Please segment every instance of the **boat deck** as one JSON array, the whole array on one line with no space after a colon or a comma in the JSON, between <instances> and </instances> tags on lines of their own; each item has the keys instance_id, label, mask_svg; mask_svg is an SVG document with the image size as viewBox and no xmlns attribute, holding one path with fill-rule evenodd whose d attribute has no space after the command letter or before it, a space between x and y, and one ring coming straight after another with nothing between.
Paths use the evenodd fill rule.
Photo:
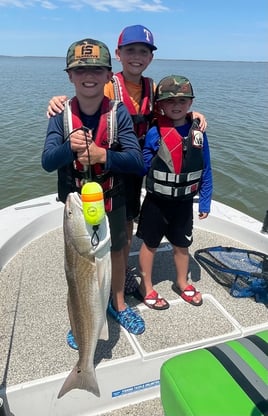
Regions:
<instances>
[{"instance_id":1,"label":"boat deck","mask_svg":"<svg viewBox=\"0 0 268 416\"><path fill-rule=\"evenodd\" d=\"M240 242L194 227L194 242L190 249L191 256L189 279L203 293L204 304L200 307L194 307L181 300L171 289L175 274L171 246L164 240L156 255L154 270L154 283L156 290L170 302L171 306L168 310L160 311L151 310L129 295L126 299L130 306L138 308L146 323L146 330L144 334L137 336L130 335L108 316L109 334L109 341L99 340L95 356L96 371L101 393L102 401L91 394L83 391L74 390L59 400L56 397L65 377L76 363L78 353L69 348L66 343L66 334L69 329L69 323L66 304L67 289L63 261L63 240L62 227L58 227L36 239L20 250L3 268L0 273L0 349L1 353L0 370L2 389L0 396L5 400L5 411L4 415L24 416L37 415L41 416L96 415L126 415L139 416L151 413L157 416L163 415L159 394L159 371L162 363L170 357L185 351L240 337L268 328L267 304L257 303L251 298L234 298L229 294L229 290L216 282L198 265L193 256L197 249L217 245L241 247L248 247ZM130 260L132 266L138 267L138 253L141 241L134 237ZM77 400L85 400L81 412L76 413ZM40 398L48 402L45 407L39 403ZM24 409L18 397L20 392L23 397ZM54 392L51 397L51 388Z\"/></svg>"}]
</instances>

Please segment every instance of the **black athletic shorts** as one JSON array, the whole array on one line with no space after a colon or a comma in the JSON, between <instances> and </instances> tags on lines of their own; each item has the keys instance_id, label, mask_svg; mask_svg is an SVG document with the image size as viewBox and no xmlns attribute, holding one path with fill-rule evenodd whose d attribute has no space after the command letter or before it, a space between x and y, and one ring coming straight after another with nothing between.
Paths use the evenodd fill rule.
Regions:
<instances>
[{"instance_id":1,"label":"black athletic shorts","mask_svg":"<svg viewBox=\"0 0 268 416\"><path fill-rule=\"evenodd\" d=\"M137 232L137 237L141 238L148 247L157 249L164 235L170 243L179 247L189 247L193 240L192 236L193 226L193 200L175 201L157 197L147 193L141 208Z\"/></svg>"},{"instance_id":2,"label":"black athletic shorts","mask_svg":"<svg viewBox=\"0 0 268 416\"><path fill-rule=\"evenodd\" d=\"M126 210L125 205L121 205L120 207L115 209L111 212L107 213L108 218L109 222L111 238L111 251L120 251L127 243L128 237L127 239L126 222Z\"/></svg>"},{"instance_id":3,"label":"black athletic shorts","mask_svg":"<svg viewBox=\"0 0 268 416\"><path fill-rule=\"evenodd\" d=\"M142 183L143 183L143 177L141 176L133 175L127 174L129 175L125 175L124 182L125 180L125 186L126 192L125 190L126 198L126 209L127 221L130 221L135 219L139 215L140 211L140 207L141 203L140 203Z\"/></svg>"}]
</instances>

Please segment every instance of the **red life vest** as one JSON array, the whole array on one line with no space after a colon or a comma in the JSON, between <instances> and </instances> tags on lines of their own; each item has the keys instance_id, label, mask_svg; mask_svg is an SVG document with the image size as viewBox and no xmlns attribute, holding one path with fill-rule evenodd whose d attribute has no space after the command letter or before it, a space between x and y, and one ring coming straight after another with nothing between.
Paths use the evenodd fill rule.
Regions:
<instances>
[{"instance_id":1,"label":"red life vest","mask_svg":"<svg viewBox=\"0 0 268 416\"><path fill-rule=\"evenodd\" d=\"M114 90L114 95L116 100L121 101L125 104L132 118L134 129L138 139L144 138L144 136L147 132L150 126L152 116L154 93L154 87L152 78L143 77L141 78L142 82L142 95L140 105L140 109L138 113L132 101L126 88L124 78L122 73L117 73L112 79Z\"/></svg>"},{"instance_id":2,"label":"red life vest","mask_svg":"<svg viewBox=\"0 0 268 416\"><path fill-rule=\"evenodd\" d=\"M158 127L160 135L160 144L159 149L155 157L153 158L151 167L146 178L146 188L149 192L165 198L174 199L187 199L191 198L198 192L200 179L202 174L203 166L203 134L198 128L200 120L194 119L188 135L184 139L172 125L172 123L166 116L158 116Z\"/></svg>"},{"instance_id":3,"label":"red life vest","mask_svg":"<svg viewBox=\"0 0 268 416\"><path fill-rule=\"evenodd\" d=\"M117 128L117 119L115 114L118 102L104 97L101 107L101 114L94 141L100 147L107 149L111 146L115 139ZM112 209L112 197L108 197L114 185L114 176L109 172L104 170L102 164L96 164L90 166L92 178L96 182L100 183L103 189L104 193L105 206L106 212L110 212ZM80 111L77 97L73 97L70 101L69 99L65 105L64 122L65 137L71 133L75 129L83 128L83 124L80 117ZM81 190L82 186L88 179L86 175L89 167L82 165L77 159L73 163L73 170L76 187Z\"/></svg>"}]
</instances>

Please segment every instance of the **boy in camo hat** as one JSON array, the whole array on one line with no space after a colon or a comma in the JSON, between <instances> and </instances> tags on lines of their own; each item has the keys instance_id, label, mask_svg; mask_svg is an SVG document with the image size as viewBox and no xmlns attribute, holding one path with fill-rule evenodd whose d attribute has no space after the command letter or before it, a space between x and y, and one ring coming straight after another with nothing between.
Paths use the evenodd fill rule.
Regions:
<instances>
[{"instance_id":1,"label":"boy in camo hat","mask_svg":"<svg viewBox=\"0 0 268 416\"><path fill-rule=\"evenodd\" d=\"M69 47L66 59L66 71L70 81L75 86L75 97L67 101L65 106L68 117L64 117L65 111L50 118L42 158L42 166L47 172L58 171L58 185L59 199L64 203L69 192L80 192L88 173L86 167L90 169L90 176L95 182L100 182L104 189L105 205L111 232L112 290L112 299L108 308L117 311L113 316L122 326L130 332L137 335L143 332L145 328L143 319L126 304L124 298L125 272L124 249L127 243L124 179L125 174L133 174L142 175L144 167L142 153L133 129L132 121L125 105L121 102L117 103L115 114L117 127L116 142L117 146L110 146L108 135L108 112L112 118L112 108L114 104L104 94L104 87L112 78L110 53L108 47L102 42L92 39L83 39L74 43ZM66 340L71 347L77 348L71 332Z\"/></svg>"},{"instance_id":2,"label":"boy in camo hat","mask_svg":"<svg viewBox=\"0 0 268 416\"><path fill-rule=\"evenodd\" d=\"M137 232L137 236L143 240L139 256L140 270L142 278L140 286L135 295L138 299L143 301L148 307L159 310L169 308L169 303L153 288L152 277L152 271L155 252L163 237L166 237L173 247L173 252L177 275L172 289L187 302L198 307L202 304L202 297L192 284L188 284L189 253L188 248L192 243L193 219L193 197L199 192L199 218L204 219L209 215L212 193L212 176L208 140L205 132L201 132L199 119L192 120L188 115L194 98L194 93L191 83L185 76L171 75L162 79L157 86L155 96L155 102L156 118L153 126L146 135L143 153L145 163L146 183L146 195L141 210Z\"/></svg>"},{"instance_id":3,"label":"boy in camo hat","mask_svg":"<svg viewBox=\"0 0 268 416\"><path fill-rule=\"evenodd\" d=\"M72 69L95 67L108 68L110 72L112 68L111 62L111 58L109 50L107 46L103 42L92 39L85 39L75 42L68 48L66 60L66 66L65 71L69 71Z\"/></svg>"}]
</instances>

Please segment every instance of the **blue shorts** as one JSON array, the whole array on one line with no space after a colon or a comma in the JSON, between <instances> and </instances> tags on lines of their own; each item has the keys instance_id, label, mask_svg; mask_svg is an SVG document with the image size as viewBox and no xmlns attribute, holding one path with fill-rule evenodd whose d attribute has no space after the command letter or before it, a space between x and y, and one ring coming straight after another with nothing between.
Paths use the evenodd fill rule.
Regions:
<instances>
[{"instance_id":1,"label":"blue shorts","mask_svg":"<svg viewBox=\"0 0 268 416\"><path fill-rule=\"evenodd\" d=\"M163 237L166 237L171 244L178 247L188 247L192 244L193 218L193 200L175 201L157 197L147 193L141 208L137 232L137 237L141 238L148 247L153 248L158 248Z\"/></svg>"}]
</instances>

